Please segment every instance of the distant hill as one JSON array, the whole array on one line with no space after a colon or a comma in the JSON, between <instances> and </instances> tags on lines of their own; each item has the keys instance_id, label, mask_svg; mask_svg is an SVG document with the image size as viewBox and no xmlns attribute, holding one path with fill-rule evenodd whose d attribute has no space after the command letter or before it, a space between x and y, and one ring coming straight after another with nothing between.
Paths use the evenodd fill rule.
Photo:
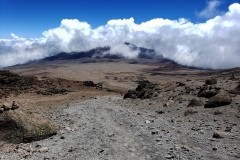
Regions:
<instances>
[{"instance_id":1,"label":"distant hill","mask_svg":"<svg viewBox=\"0 0 240 160\"><path fill-rule=\"evenodd\" d=\"M72 52L70 53L62 52L58 54L51 56L45 58L40 61L47 61L64 60L80 59L85 58L100 58L119 59L124 59L124 57L120 54L122 53L110 54L109 52L111 48L112 47L107 46L105 47L99 47L92 49L88 51L82 52ZM127 43L126 41L125 45L129 46L130 49L134 51L139 51L139 54L137 58L148 59L163 59L163 57L155 52L155 50L145 48L141 47L138 47L133 44Z\"/></svg>"}]
</instances>

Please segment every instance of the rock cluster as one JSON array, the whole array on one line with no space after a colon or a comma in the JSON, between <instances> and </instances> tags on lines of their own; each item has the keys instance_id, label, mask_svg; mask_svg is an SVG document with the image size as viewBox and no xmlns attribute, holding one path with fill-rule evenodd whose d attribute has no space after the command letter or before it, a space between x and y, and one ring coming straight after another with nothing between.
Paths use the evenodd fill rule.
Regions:
<instances>
[{"instance_id":1,"label":"rock cluster","mask_svg":"<svg viewBox=\"0 0 240 160\"><path fill-rule=\"evenodd\" d=\"M14 102L16 101L13 101L12 104L8 103L6 103L6 102L1 105L0 106L0 113L3 113L5 111L14 110L20 107Z\"/></svg>"},{"instance_id":2,"label":"rock cluster","mask_svg":"<svg viewBox=\"0 0 240 160\"><path fill-rule=\"evenodd\" d=\"M170 92L171 91L176 92L177 88L185 87L185 93L187 94L191 94L196 95L196 93L198 97L195 97L191 99L187 106L188 107L203 106L206 108L213 108L228 105L232 103L232 99L230 95L220 87L216 86L217 82L217 78L212 78L206 80L204 85L196 88L194 89L189 86L186 86L186 84L177 82L178 86L172 86L167 90L164 91ZM135 90L128 90L128 92L124 95L124 99L128 98L137 99L135 98L146 99L150 99L154 97L158 97L164 90L159 88L158 85L154 84L151 82L147 80L143 81L140 81L139 84ZM240 85L239 85L234 89L229 91L230 93L239 94L240 94ZM168 107L173 105L174 103L173 99L169 99L164 105L164 106Z\"/></svg>"},{"instance_id":3,"label":"rock cluster","mask_svg":"<svg viewBox=\"0 0 240 160\"><path fill-rule=\"evenodd\" d=\"M135 98L146 99L152 98L157 96L157 92L155 91L159 90L156 84L153 83L147 80L143 80L145 81L140 81L139 84L135 90L130 90L125 94L123 98L125 99L128 98L137 99Z\"/></svg>"},{"instance_id":4,"label":"rock cluster","mask_svg":"<svg viewBox=\"0 0 240 160\"><path fill-rule=\"evenodd\" d=\"M219 93L220 88L210 85L205 85L201 87L200 88L200 89L198 93L198 97L210 98L214 96Z\"/></svg>"}]
</instances>

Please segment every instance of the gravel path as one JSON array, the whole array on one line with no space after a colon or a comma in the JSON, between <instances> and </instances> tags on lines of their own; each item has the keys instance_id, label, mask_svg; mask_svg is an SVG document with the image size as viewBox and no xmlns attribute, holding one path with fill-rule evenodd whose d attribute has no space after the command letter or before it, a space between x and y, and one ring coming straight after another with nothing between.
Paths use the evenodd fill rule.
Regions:
<instances>
[{"instance_id":1,"label":"gravel path","mask_svg":"<svg viewBox=\"0 0 240 160\"><path fill-rule=\"evenodd\" d=\"M118 160L150 160L173 159L198 159L207 160L211 159L232 160L236 160L240 158L240 149L239 126L234 126L231 133L226 138L220 139L212 138L213 132L219 121L212 122L192 116L185 117L182 110L169 111L165 110L162 114L156 113L155 109L141 109L137 107L138 105L142 106L146 105L149 101L135 101L130 104L128 100L123 100L122 97L112 96L107 96L97 99L93 99L75 103L69 106L53 115L51 119L61 126L59 133L51 138L40 141L24 144L15 145L5 144L3 153L1 153L0 159L4 160L19 159L29 159L38 160L45 159L92 160L104 159L109 160L117 159ZM153 106L157 106L159 102L153 102ZM136 107L129 107L134 104Z\"/></svg>"}]
</instances>

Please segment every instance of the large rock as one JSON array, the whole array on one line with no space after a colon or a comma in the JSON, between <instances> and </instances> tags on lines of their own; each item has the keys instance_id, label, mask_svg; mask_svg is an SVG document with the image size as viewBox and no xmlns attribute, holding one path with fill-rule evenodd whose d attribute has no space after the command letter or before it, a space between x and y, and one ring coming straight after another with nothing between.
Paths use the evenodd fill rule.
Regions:
<instances>
[{"instance_id":1,"label":"large rock","mask_svg":"<svg viewBox=\"0 0 240 160\"><path fill-rule=\"evenodd\" d=\"M229 93L233 94L237 94L240 95L240 83L236 88L229 91Z\"/></svg>"},{"instance_id":2,"label":"large rock","mask_svg":"<svg viewBox=\"0 0 240 160\"><path fill-rule=\"evenodd\" d=\"M123 98L125 99L128 98L136 99L137 98L144 99L148 99L156 96L157 95L156 90L158 90L157 85L152 83L152 82L145 80L144 81L140 81L139 84L135 90L128 90L128 91L124 96Z\"/></svg>"},{"instance_id":3,"label":"large rock","mask_svg":"<svg viewBox=\"0 0 240 160\"><path fill-rule=\"evenodd\" d=\"M205 105L204 107L207 108L211 108L218 107L231 104L232 100L230 96L225 92L220 92L220 93L209 99L209 100Z\"/></svg>"},{"instance_id":4,"label":"large rock","mask_svg":"<svg viewBox=\"0 0 240 160\"><path fill-rule=\"evenodd\" d=\"M4 123L0 123L5 125L4 126L0 126L3 131L6 127L10 133L4 137L4 140L14 143L29 142L43 139L56 134L58 130L57 127L47 120L38 114L34 113L28 113L22 110L18 109L19 110L10 110L6 112L4 112L5 116Z\"/></svg>"},{"instance_id":5,"label":"large rock","mask_svg":"<svg viewBox=\"0 0 240 160\"><path fill-rule=\"evenodd\" d=\"M217 79L215 78L209 78L211 79L207 79L205 82L206 85L212 85L217 84Z\"/></svg>"}]
</instances>

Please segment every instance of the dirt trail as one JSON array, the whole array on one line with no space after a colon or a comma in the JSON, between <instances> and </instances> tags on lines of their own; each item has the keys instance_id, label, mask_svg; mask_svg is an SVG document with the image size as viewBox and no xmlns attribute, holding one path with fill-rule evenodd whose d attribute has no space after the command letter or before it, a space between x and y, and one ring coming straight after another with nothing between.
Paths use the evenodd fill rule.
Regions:
<instances>
[{"instance_id":1,"label":"dirt trail","mask_svg":"<svg viewBox=\"0 0 240 160\"><path fill-rule=\"evenodd\" d=\"M125 100L117 96L105 96L97 99L86 100L81 102L74 103L51 116L51 119L61 126L59 133L51 138L40 141L24 144L15 145L7 144L4 147L4 151L0 157L3 159L31 159L35 160L44 159L60 159L79 160L86 159L90 160L105 159L110 159L126 160L124 159L139 160L182 159L201 159L205 160L212 159L219 159L238 160L238 156L240 143L239 138L235 136L239 133L239 126L233 128L230 138L220 139L216 139L212 138L213 130L216 124L208 120L202 120L196 116L184 117L182 111L176 114L177 110L170 112L165 109L165 113L161 114L155 112L154 108L158 106L157 102L153 102L153 109L139 109L138 105L143 107L149 104L149 100L135 101ZM38 150L47 146L47 152L42 152ZM218 151L212 151L215 146ZM175 110L173 107L169 110Z\"/></svg>"}]
</instances>

